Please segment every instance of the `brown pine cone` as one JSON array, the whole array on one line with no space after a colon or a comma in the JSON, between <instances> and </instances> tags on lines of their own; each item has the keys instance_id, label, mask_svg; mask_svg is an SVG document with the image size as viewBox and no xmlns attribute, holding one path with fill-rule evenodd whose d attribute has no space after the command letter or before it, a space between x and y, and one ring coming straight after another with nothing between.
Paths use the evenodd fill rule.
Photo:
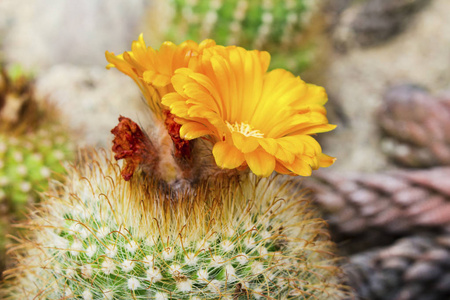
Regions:
<instances>
[{"instance_id":1,"label":"brown pine cone","mask_svg":"<svg viewBox=\"0 0 450 300\"><path fill-rule=\"evenodd\" d=\"M348 284L355 289L358 299L383 300L435 300L450 299L450 235L440 236L441 237L418 236L410 237L398 240L394 245L388 247L361 253L350 257L349 262L344 268L348 278Z\"/></svg>"},{"instance_id":2,"label":"brown pine cone","mask_svg":"<svg viewBox=\"0 0 450 300\"><path fill-rule=\"evenodd\" d=\"M392 88L388 91L384 98L384 105L379 113L379 124L382 130L382 147L386 154L392 158L398 164L409 167L427 167L443 165L450 165L450 95L444 95L437 97L431 95L423 89L415 86L407 85L403 85Z\"/></svg>"},{"instance_id":3,"label":"brown pine cone","mask_svg":"<svg viewBox=\"0 0 450 300\"><path fill-rule=\"evenodd\" d=\"M445 232L450 231L450 167L425 170L403 170L374 174L334 172L316 172L315 177L304 180L303 185L311 189L317 203L324 212L325 216L337 241L341 242L353 237L353 242L345 245L350 252L365 249L371 246L387 244L391 242L396 238L421 231L432 232Z\"/></svg>"}]
</instances>

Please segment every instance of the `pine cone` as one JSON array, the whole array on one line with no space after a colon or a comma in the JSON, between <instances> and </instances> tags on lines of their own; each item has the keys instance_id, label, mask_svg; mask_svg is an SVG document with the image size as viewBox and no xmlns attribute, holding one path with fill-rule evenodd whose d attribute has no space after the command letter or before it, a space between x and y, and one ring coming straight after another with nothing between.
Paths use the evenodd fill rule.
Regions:
<instances>
[{"instance_id":1,"label":"pine cone","mask_svg":"<svg viewBox=\"0 0 450 300\"><path fill-rule=\"evenodd\" d=\"M407 167L426 167L442 165L450 165L450 96L433 97L423 89L415 86L407 85L402 85L393 88L387 93L384 100L385 104L379 112L379 123L383 132L384 136L382 144L384 150L395 162Z\"/></svg>"},{"instance_id":2,"label":"pine cone","mask_svg":"<svg viewBox=\"0 0 450 300\"><path fill-rule=\"evenodd\" d=\"M440 236L441 237L418 236L401 239L391 246L358 254L350 257L349 264L344 268L349 279L349 285L355 289L359 299L382 300L432 300L449 299L450 295L450 235Z\"/></svg>"},{"instance_id":3,"label":"pine cone","mask_svg":"<svg viewBox=\"0 0 450 300\"><path fill-rule=\"evenodd\" d=\"M305 180L304 184L312 190L319 206L323 209L337 240L341 241L351 237L358 237L357 242L347 245L349 251L365 249L372 245L380 245L390 243L396 238L420 231L436 232L450 229L450 187L448 183L450 179L450 168L435 168L428 170L412 171L408 170L394 171L376 174L316 172L315 177L309 180Z\"/></svg>"}]
</instances>

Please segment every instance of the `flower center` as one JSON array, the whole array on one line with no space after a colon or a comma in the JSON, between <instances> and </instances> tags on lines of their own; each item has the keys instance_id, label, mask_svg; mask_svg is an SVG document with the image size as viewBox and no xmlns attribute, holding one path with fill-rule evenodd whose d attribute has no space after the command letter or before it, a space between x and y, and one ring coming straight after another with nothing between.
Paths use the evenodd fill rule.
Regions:
<instances>
[{"instance_id":1,"label":"flower center","mask_svg":"<svg viewBox=\"0 0 450 300\"><path fill-rule=\"evenodd\" d=\"M245 136L250 137L250 136L258 138L263 138L264 134L258 130L254 129L253 128L252 126L246 123L242 122L241 123L235 122L234 124L230 124L227 120L226 124L230 131L234 132L238 132L244 135Z\"/></svg>"}]
</instances>

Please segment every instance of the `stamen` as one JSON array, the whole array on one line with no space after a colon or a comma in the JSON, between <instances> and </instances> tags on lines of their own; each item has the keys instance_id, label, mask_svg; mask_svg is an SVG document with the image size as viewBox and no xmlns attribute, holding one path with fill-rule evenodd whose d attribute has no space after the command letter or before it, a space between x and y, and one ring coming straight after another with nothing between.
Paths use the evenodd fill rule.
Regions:
<instances>
[{"instance_id":1,"label":"stamen","mask_svg":"<svg viewBox=\"0 0 450 300\"><path fill-rule=\"evenodd\" d=\"M263 138L264 134L258 130L257 129L253 129L253 127L247 123L243 122L240 123L236 122L234 124L230 124L227 120L226 124L230 131L234 132L238 132L244 135L245 136L250 137L250 136L258 138Z\"/></svg>"}]
</instances>

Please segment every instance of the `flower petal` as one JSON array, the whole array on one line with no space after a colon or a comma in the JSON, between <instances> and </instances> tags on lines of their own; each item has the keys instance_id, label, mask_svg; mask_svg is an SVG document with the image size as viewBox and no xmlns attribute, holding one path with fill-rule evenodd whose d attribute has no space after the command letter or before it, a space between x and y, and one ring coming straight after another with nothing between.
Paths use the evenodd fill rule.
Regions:
<instances>
[{"instance_id":1,"label":"flower petal","mask_svg":"<svg viewBox=\"0 0 450 300\"><path fill-rule=\"evenodd\" d=\"M319 133L327 132L332 130L336 128L338 126L331 124L319 124L321 125L317 125L305 126L305 127L294 132L292 134L298 135L300 134L305 135Z\"/></svg>"},{"instance_id":2,"label":"flower petal","mask_svg":"<svg viewBox=\"0 0 450 300\"><path fill-rule=\"evenodd\" d=\"M295 174L284 166L283 164L278 161L276 162L275 171L281 174L290 175L298 175L296 174Z\"/></svg>"},{"instance_id":3,"label":"flower petal","mask_svg":"<svg viewBox=\"0 0 450 300\"><path fill-rule=\"evenodd\" d=\"M328 167L332 165L336 160L336 158L329 156L323 153L320 153L317 157L319 161L319 167Z\"/></svg>"},{"instance_id":4,"label":"flower petal","mask_svg":"<svg viewBox=\"0 0 450 300\"><path fill-rule=\"evenodd\" d=\"M274 171L276 163L275 158L262 149L258 149L250 153L245 153L245 159L249 167L254 174L258 176L266 177L270 175Z\"/></svg>"},{"instance_id":5,"label":"flower petal","mask_svg":"<svg viewBox=\"0 0 450 300\"><path fill-rule=\"evenodd\" d=\"M287 149L280 146L279 146L277 150L275 155L276 159L280 160L288 164L294 163L293 162L295 158L295 155L289 151Z\"/></svg>"},{"instance_id":6,"label":"flower petal","mask_svg":"<svg viewBox=\"0 0 450 300\"><path fill-rule=\"evenodd\" d=\"M248 153L254 151L259 145L257 138L249 136L245 136L239 132L232 132L232 137L233 143L238 149L244 153Z\"/></svg>"},{"instance_id":7,"label":"flower petal","mask_svg":"<svg viewBox=\"0 0 450 300\"><path fill-rule=\"evenodd\" d=\"M245 162L244 154L241 152L234 146L226 142L221 141L215 144L212 151L214 157L217 165L222 168L232 169L240 166Z\"/></svg>"},{"instance_id":8,"label":"flower petal","mask_svg":"<svg viewBox=\"0 0 450 300\"><path fill-rule=\"evenodd\" d=\"M148 84L150 84L156 87L163 87L169 84L170 84L170 76L165 75L161 74L158 73L153 70L148 70L143 73L143 80Z\"/></svg>"},{"instance_id":9,"label":"flower petal","mask_svg":"<svg viewBox=\"0 0 450 300\"><path fill-rule=\"evenodd\" d=\"M184 139L190 140L210 134L212 132L205 126L197 122L188 122L190 123L183 124L180 129L180 136Z\"/></svg>"},{"instance_id":10,"label":"flower petal","mask_svg":"<svg viewBox=\"0 0 450 300\"><path fill-rule=\"evenodd\" d=\"M275 155L277 151L278 147L278 145L275 139L271 138L260 138L262 139L258 139L258 141L262 148L267 152L272 155Z\"/></svg>"},{"instance_id":11,"label":"flower petal","mask_svg":"<svg viewBox=\"0 0 450 300\"><path fill-rule=\"evenodd\" d=\"M298 157L296 157L296 158L292 164L285 164L285 167L292 171L292 172L301 176L311 176L312 172L311 166L306 162L300 158Z\"/></svg>"}]
</instances>

